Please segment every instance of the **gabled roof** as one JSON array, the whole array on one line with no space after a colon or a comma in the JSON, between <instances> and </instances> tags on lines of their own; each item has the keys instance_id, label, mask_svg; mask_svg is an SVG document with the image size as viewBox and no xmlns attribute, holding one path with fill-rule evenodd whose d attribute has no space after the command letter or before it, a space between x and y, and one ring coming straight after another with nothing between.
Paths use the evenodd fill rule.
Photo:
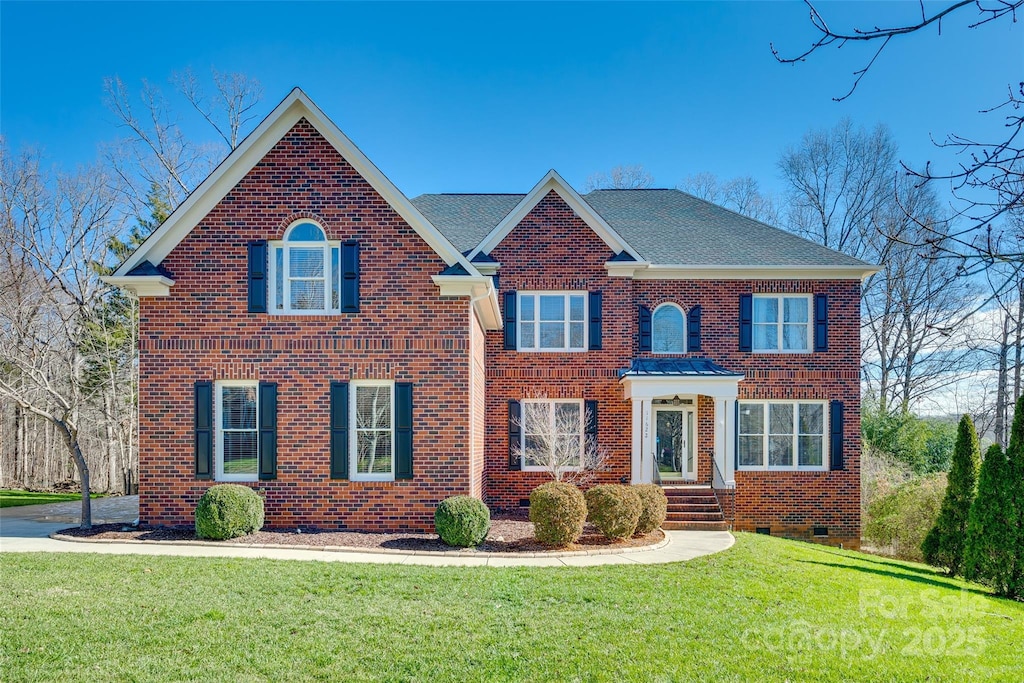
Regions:
<instances>
[{"instance_id":1,"label":"gabled roof","mask_svg":"<svg viewBox=\"0 0 1024 683\"><path fill-rule=\"evenodd\" d=\"M124 277L145 260L157 267L170 252L198 223L272 148L301 119L307 120L431 247L450 266L458 264L469 274L479 276L478 272L460 252L341 131L310 99L301 89L295 88L217 168L185 200L114 273L113 277Z\"/></svg>"},{"instance_id":2,"label":"gabled roof","mask_svg":"<svg viewBox=\"0 0 1024 683\"><path fill-rule=\"evenodd\" d=\"M552 168L529 193L522 197L518 204L501 219L472 250L469 255L471 259L481 253L489 253L528 215L531 210L551 192L555 192L615 253L626 252L639 261L640 257L630 245Z\"/></svg>"},{"instance_id":3,"label":"gabled roof","mask_svg":"<svg viewBox=\"0 0 1024 683\"><path fill-rule=\"evenodd\" d=\"M628 263L632 257L648 266L646 272L652 275L660 269L700 271L705 276L741 269L758 269L748 277L789 276L798 273L834 272L837 277L860 277L876 269L872 265L675 189L646 189L642 190L596 190L580 198L637 253L621 251L609 261L616 263ZM498 213L516 199L521 207L525 202L525 195L422 195L413 202L426 208L434 225L465 250L472 241L495 233L499 223L507 223L512 215L512 208L499 218ZM480 206L494 206L494 211L477 211Z\"/></svg>"}]
</instances>

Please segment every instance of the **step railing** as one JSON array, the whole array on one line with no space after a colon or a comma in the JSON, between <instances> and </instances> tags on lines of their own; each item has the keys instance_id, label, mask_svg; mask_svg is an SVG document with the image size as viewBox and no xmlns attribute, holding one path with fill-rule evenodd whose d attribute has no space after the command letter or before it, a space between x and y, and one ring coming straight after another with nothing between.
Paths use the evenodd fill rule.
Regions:
<instances>
[{"instance_id":1,"label":"step railing","mask_svg":"<svg viewBox=\"0 0 1024 683\"><path fill-rule=\"evenodd\" d=\"M724 519L729 523L730 529L734 526L735 514L735 484L729 485L726 481L720 470L716 459L712 457L713 471L713 476L712 487L722 511Z\"/></svg>"}]
</instances>

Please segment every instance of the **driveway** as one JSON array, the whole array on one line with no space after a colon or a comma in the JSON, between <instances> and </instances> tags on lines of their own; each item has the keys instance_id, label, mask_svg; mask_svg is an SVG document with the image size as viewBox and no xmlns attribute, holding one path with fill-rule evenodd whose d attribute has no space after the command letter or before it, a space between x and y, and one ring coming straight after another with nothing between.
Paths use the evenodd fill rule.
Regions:
<instances>
[{"instance_id":1,"label":"driveway","mask_svg":"<svg viewBox=\"0 0 1024 683\"><path fill-rule=\"evenodd\" d=\"M0 509L0 550L10 552L41 550L53 550L53 542L48 537L52 532L79 524L81 504L78 500L40 505L11 507ZM92 500L92 516L94 524L115 523L131 523L138 518L138 495L100 498Z\"/></svg>"}]
</instances>

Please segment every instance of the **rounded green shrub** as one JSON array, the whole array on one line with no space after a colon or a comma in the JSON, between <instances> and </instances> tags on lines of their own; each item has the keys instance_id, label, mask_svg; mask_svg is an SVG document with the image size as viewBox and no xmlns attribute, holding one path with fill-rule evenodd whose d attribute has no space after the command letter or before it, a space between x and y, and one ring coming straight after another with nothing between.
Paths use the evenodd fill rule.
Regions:
<instances>
[{"instance_id":1,"label":"rounded green shrub","mask_svg":"<svg viewBox=\"0 0 1024 683\"><path fill-rule=\"evenodd\" d=\"M638 495L641 501L641 511L635 532L638 535L645 535L660 527L667 517L667 497L662 487L656 484L639 484L631 487Z\"/></svg>"},{"instance_id":2,"label":"rounded green shrub","mask_svg":"<svg viewBox=\"0 0 1024 683\"><path fill-rule=\"evenodd\" d=\"M614 484L594 486L586 492L585 499L588 513L587 518L603 535L610 539L624 539L633 535L637 528L643 507L640 495L630 486Z\"/></svg>"},{"instance_id":3,"label":"rounded green shrub","mask_svg":"<svg viewBox=\"0 0 1024 683\"><path fill-rule=\"evenodd\" d=\"M234 484L224 484L210 487L201 497L195 510L195 531L197 537L218 540L230 539L252 533L262 528L264 521L264 502L261 496L248 487Z\"/></svg>"},{"instance_id":4,"label":"rounded green shrub","mask_svg":"<svg viewBox=\"0 0 1024 683\"><path fill-rule=\"evenodd\" d=\"M586 503L583 495L577 487L563 482L549 482L534 489L530 495L529 517L535 528L535 537L539 542L553 546L564 546L575 542L581 534L587 515Z\"/></svg>"},{"instance_id":5,"label":"rounded green shrub","mask_svg":"<svg viewBox=\"0 0 1024 683\"><path fill-rule=\"evenodd\" d=\"M462 495L450 497L442 501L435 511L435 529L442 541L448 545L458 547L475 547L483 541L490 528L490 512L486 505L477 498Z\"/></svg>"}]
</instances>

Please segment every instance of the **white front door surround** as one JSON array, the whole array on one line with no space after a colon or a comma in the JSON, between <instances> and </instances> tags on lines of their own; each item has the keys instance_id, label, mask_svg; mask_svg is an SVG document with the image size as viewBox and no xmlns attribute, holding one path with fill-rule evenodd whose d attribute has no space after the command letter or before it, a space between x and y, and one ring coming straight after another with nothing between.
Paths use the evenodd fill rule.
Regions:
<instances>
[{"instance_id":1,"label":"white front door surround","mask_svg":"<svg viewBox=\"0 0 1024 683\"><path fill-rule=\"evenodd\" d=\"M714 456L716 467L714 486L718 488L735 488L734 468L735 458L735 407L740 376L712 377L676 376L635 376L627 375L622 378L625 398L631 401L632 415L631 483L655 483L655 401L666 400L671 402L674 398L691 399L695 408L700 394L714 399Z\"/></svg>"}]
</instances>

